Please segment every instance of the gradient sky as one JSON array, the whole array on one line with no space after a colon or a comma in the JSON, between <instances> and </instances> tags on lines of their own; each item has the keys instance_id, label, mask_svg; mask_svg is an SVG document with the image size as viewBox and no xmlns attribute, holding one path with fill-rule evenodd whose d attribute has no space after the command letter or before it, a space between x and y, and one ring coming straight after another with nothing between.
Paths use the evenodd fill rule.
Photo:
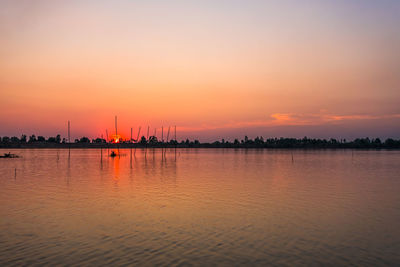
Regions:
<instances>
[{"instance_id":1,"label":"gradient sky","mask_svg":"<svg viewBox=\"0 0 400 267\"><path fill-rule=\"evenodd\" d=\"M12 1L0 1L0 136L30 134L53 136L58 133L66 135L67 121L71 120L73 138L80 136L99 137L107 129L112 132L115 114L119 119L119 129L127 137L132 126L135 134L139 125L145 128L177 125L179 138L197 138L201 140L241 138L245 135L271 137L289 136L294 137L348 138L363 137L400 138L400 1L341 0L323 1L227 1Z\"/></svg>"}]
</instances>

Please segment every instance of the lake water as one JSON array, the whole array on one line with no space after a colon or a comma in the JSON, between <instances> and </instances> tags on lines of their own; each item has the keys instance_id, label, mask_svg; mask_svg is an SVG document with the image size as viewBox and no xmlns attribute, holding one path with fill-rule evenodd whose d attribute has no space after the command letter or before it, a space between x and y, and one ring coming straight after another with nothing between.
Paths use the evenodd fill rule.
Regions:
<instances>
[{"instance_id":1,"label":"lake water","mask_svg":"<svg viewBox=\"0 0 400 267\"><path fill-rule=\"evenodd\" d=\"M23 156L17 159L0 159L0 266L25 265L141 265L186 266L289 265L369 265L400 265L400 151L303 150L187 149L169 150L164 153L160 150L121 150L121 157L107 158L107 150L90 149L58 150L29 149L19 150L0 150L1 154L10 151Z\"/></svg>"}]
</instances>

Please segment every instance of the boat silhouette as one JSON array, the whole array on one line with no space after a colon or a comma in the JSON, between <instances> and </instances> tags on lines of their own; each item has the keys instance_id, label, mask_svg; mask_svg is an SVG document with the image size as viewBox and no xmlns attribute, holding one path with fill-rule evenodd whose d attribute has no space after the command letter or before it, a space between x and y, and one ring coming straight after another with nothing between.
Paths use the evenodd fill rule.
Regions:
<instances>
[{"instance_id":1,"label":"boat silhouette","mask_svg":"<svg viewBox=\"0 0 400 267\"><path fill-rule=\"evenodd\" d=\"M15 154L13 154L10 152L8 153L4 153L4 155L0 155L0 158L19 158L19 156Z\"/></svg>"}]
</instances>

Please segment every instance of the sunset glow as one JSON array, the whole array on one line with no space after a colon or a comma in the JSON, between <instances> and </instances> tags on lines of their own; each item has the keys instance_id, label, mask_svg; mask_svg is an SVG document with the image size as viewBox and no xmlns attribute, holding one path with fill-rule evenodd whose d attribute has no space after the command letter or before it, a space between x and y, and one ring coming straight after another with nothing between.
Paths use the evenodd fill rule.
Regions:
<instances>
[{"instance_id":1,"label":"sunset glow","mask_svg":"<svg viewBox=\"0 0 400 267\"><path fill-rule=\"evenodd\" d=\"M400 5L398 1L361 1L344 1L310 1L305 4L295 1L200 1L196 2L178 1L161 2L157 1L69 1L58 3L51 1L3 1L0 13L0 34L2 42L0 49L0 135L40 134L45 136L66 135L67 120L71 120L71 132L74 139L84 135L93 138L112 132L115 114L119 117L119 133L129 137L131 127L137 134L139 125L161 134L160 128L177 125L178 139L193 138L208 140L248 136L339 137L353 138L360 136L385 137L400 137L400 50L400 35L398 30Z\"/></svg>"}]
</instances>

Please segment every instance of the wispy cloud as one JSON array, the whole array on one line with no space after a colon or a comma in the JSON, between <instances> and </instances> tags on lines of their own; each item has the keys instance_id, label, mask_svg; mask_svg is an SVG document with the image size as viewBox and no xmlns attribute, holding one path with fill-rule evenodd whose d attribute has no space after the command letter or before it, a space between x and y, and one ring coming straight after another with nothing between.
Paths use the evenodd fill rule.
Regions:
<instances>
[{"instance_id":1,"label":"wispy cloud","mask_svg":"<svg viewBox=\"0 0 400 267\"><path fill-rule=\"evenodd\" d=\"M346 121L374 120L385 119L391 119L400 118L400 114L371 115L367 114L349 114L345 115L331 114L324 112L318 113L299 114L293 113L276 113L269 115L265 120L239 121L234 121L222 124L205 124L195 127L179 127L179 131L188 131L186 132L196 131L222 129L256 127L288 126L299 126L333 124L339 124Z\"/></svg>"}]
</instances>

